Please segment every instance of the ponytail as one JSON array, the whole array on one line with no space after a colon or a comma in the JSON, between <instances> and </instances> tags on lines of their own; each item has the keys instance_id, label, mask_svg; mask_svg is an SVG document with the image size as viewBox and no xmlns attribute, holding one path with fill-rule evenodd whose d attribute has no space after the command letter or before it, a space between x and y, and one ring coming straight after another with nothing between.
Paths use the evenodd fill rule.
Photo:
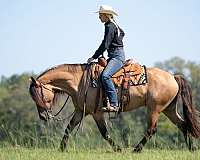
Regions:
<instances>
[{"instance_id":1,"label":"ponytail","mask_svg":"<svg viewBox=\"0 0 200 160\"><path fill-rule=\"evenodd\" d=\"M117 27L118 38L120 35L120 31L119 27L114 19L113 15L111 14L106 14L107 18Z\"/></svg>"}]
</instances>

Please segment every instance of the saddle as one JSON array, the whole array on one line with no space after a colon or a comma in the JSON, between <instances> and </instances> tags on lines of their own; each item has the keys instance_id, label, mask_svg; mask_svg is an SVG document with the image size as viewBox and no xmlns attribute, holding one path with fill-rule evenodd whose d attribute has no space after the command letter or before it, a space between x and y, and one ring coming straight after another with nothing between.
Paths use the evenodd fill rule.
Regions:
<instances>
[{"instance_id":1,"label":"saddle","mask_svg":"<svg viewBox=\"0 0 200 160\"><path fill-rule=\"evenodd\" d=\"M132 59L128 59L125 63L123 67L119 70L112 76L112 80L115 86L118 87L128 88L130 86L134 86L141 85L147 83L146 67L141 65L137 63L134 63ZM102 62L102 60L100 61L97 62L99 63L94 63L92 67L92 75L91 79L94 81L96 81L98 80L101 73L106 65L106 62ZM95 88L98 86L94 85L93 87Z\"/></svg>"},{"instance_id":2,"label":"saddle","mask_svg":"<svg viewBox=\"0 0 200 160\"><path fill-rule=\"evenodd\" d=\"M112 76L112 80L118 91L118 93L120 88L120 106L121 110L123 110L123 106L127 105L129 102L129 87L132 86L142 85L148 82L147 81L146 67L141 65L137 63L134 63L132 59L130 59L125 62L124 66L120 69ZM101 73L106 65L107 64L105 59L101 57L102 58L98 60L98 63L93 63L92 68L92 72L91 76L92 82L92 87L97 88L99 85L99 78ZM99 92L98 98L99 97L101 97L100 94ZM102 98L105 99L106 99L104 95ZM106 101L104 104L108 104Z\"/></svg>"}]
</instances>

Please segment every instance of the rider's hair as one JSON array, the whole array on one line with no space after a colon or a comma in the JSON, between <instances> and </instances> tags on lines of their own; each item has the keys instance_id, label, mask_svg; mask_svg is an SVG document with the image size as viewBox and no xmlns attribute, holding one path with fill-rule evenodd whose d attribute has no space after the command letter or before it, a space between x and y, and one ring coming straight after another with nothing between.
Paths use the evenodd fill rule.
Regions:
<instances>
[{"instance_id":1,"label":"rider's hair","mask_svg":"<svg viewBox=\"0 0 200 160\"><path fill-rule=\"evenodd\" d=\"M118 32L118 37L120 35L120 31L119 27L114 19L114 16L111 14L105 14L108 19L113 23L114 23L117 28Z\"/></svg>"}]
</instances>

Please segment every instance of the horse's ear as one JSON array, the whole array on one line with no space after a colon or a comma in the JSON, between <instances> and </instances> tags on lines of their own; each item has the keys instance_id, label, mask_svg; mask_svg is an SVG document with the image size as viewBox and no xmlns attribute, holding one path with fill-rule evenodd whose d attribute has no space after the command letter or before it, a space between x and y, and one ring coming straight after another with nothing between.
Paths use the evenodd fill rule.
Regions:
<instances>
[{"instance_id":1,"label":"horse's ear","mask_svg":"<svg viewBox=\"0 0 200 160\"><path fill-rule=\"evenodd\" d=\"M39 87L40 85L40 83L31 76L29 80L36 86Z\"/></svg>"},{"instance_id":2,"label":"horse's ear","mask_svg":"<svg viewBox=\"0 0 200 160\"><path fill-rule=\"evenodd\" d=\"M29 79L29 81L35 84L36 84L36 80L31 76Z\"/></svg>"}]
</instances>

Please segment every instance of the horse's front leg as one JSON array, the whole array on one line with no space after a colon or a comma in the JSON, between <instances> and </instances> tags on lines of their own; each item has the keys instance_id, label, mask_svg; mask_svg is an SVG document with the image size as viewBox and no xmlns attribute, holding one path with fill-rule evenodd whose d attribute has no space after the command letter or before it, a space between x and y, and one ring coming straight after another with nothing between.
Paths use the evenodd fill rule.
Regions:
<instances>
[{"instance_id":1,"label":"horse's front leg","mask_svg":"<svg viewBox=\"0 0 200 160\"><path fill-rule=\"evenodd\" d=\"M73 130L76 126L78 124L79 124L82 118L83 113L81 112L75 112L73 116L70 121L70 122L65 130L65 133L62 139L60 146L61 151L64 151L66 149L68 141L69 135Z\"/></svg>"},{"instance_id":2,"label":"horse's front leg","mask_svg":"<svg viewBox=\"0 0 200 160\"><path fill-rule=\"evenodd\" d=\"M118 120L116 124L118 129L120 133L121 138L126 148L130 147L129 146L129 142L130 128L126 125L124 124L126 124L124 118L123 114L119 114L118 116L119 116Z\"/></svg>"},{"instance_id":3,"label":"horse's front leg","mask_svg":"<svg viewBox=\"0 0 200 160\"><path fill-rule=\"evenodd\" d=\"M117 144L116 146L113 140L112 140L110 136L106 127L106 123L104 118L103 113L101 113L97 112L94 116L93 114L93 117L97 125L100 132L103 137L112 147L114 151L121 151L121 149Z\"/></svg>"}]
</instances>

